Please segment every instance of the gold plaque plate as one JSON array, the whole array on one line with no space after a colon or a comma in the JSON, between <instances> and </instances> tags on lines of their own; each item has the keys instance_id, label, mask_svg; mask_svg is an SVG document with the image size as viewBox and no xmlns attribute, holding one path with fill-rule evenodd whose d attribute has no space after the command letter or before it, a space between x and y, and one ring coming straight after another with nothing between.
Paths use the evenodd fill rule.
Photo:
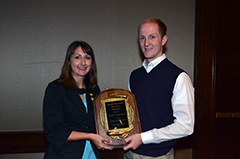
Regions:
<instances>
[{"instance_id":1,"label":"gold plaque plate","mask_svg":"<svg viewBox=\"0 0 240 159\"><path fill-rule=\"evenodd\" d=\"M109 147L116 148L121 148L125 145L124 138L132 134L141 132L141 129L135 97L130 91L123 89L111 89L100 92L93 101L95 118L96 128L97 134L101 135L112 140L111 144L106 143Z\"/></svg>"}]
</instances>

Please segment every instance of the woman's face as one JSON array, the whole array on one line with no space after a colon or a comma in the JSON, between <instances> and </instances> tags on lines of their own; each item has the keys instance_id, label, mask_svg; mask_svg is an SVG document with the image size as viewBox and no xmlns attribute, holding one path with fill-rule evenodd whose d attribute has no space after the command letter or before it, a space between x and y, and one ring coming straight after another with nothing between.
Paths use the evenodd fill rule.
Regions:
<instances>
[{"instance_id":1,"label":"woman's face","mask_svg":"<svg viewBox=\"0 0 240 159\"><path fill-rule=\"evenodd\" d=\"M74 54L72 54L70 62L71 67L72 71L72 75L75 80L79 79L80 78L84 78L87 73L91 70L92 62L92 57L86 53L84 53L81 47L79 47L75 50Z\"/></svg>"}]
</instances>

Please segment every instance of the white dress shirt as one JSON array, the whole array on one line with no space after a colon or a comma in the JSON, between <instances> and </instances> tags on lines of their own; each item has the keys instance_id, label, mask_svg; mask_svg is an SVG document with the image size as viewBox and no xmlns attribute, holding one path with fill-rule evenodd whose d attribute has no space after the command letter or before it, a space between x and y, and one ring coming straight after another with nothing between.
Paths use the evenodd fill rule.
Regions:
<instances>
[{"instance_id":1,"label":"white dress shirt","mask_svg":"<svg viewBox=\"0 0 240 159\"><path fill-rule=\"evenodd\" d=\"M193 133L194 127L194 89L192 85L192 83L188 75L184 72L182 72L177 78L174 87L173 91L173 95L171 99L173 112L173 116L175 117L174 123L171 124L165 127L159 128L155 128L151 130L144 132L141 133L141 137L143 144L156 143L161 143L161 142L179 138L187 136ZM148 74L154 67L155 67L163 60L167 57L164 53L163 55L152 61L148 64L147 65L146 59L144 60L142 64ZM131 92L130 86L130 83L128 83L128 88Z\"/></svg>"}]
</instances>

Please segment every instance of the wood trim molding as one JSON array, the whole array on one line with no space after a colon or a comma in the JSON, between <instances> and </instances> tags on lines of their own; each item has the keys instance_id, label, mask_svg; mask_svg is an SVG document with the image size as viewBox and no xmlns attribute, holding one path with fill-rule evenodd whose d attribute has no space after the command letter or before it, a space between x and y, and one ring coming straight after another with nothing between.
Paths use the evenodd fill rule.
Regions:
<instances>
[{"instance_id":1,"label":"wood trim molding","mask_svg":"<svg viewBox=\"0 0 240 159\"><path fill-rule=\"evenodd\" d=\"M46 148L47 142L46 137L45 139L44 132L42 131L37 131L31 132L28 131L24 132L0 132L0 154L19 153L29 153L44 152Z\"/></svg>"},{"instance_id":2,"label":"wood trim molding","mask_svg":"<svg viewBox=\"0 0 240 159\"><path fill-rule=\"evenodd\" d=\"M0 154L4 154L21 153L30 153L45 152L46 147L47 145L47 141L46 139L43 131L26 131L22 132L0 132ZM185 138L180 139L174 147L175 148L180 149L193 148L195 144L193 139L193 135L190 136Z\"/></svg>"}]
</instances>

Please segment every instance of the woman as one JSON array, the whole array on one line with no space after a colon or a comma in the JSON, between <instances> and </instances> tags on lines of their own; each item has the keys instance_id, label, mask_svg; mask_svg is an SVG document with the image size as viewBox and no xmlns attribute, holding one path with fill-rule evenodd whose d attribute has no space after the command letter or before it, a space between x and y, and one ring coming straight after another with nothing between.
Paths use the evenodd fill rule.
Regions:
<instances>
[{"instance_id":1,"label":"woman","mask_svg":"<svg viewBox=\"0 0 240 159\"><path fill-rule=\"evenodd\" d=\"M44 129L46 137L49 143L46 150L44 159L75 159L79 158L86 159L92 159L101 158L98 149L112 149L103 144L103 141L110 142L112 141L99 135L95 134L95 126L92 100L100 91L99 87L97 84L97 70L93 51L90 45L82 41L75 41L68 47L65 59L59 79L52 82L46 88L43 106Z\"/></svg>"}]
</instances>

